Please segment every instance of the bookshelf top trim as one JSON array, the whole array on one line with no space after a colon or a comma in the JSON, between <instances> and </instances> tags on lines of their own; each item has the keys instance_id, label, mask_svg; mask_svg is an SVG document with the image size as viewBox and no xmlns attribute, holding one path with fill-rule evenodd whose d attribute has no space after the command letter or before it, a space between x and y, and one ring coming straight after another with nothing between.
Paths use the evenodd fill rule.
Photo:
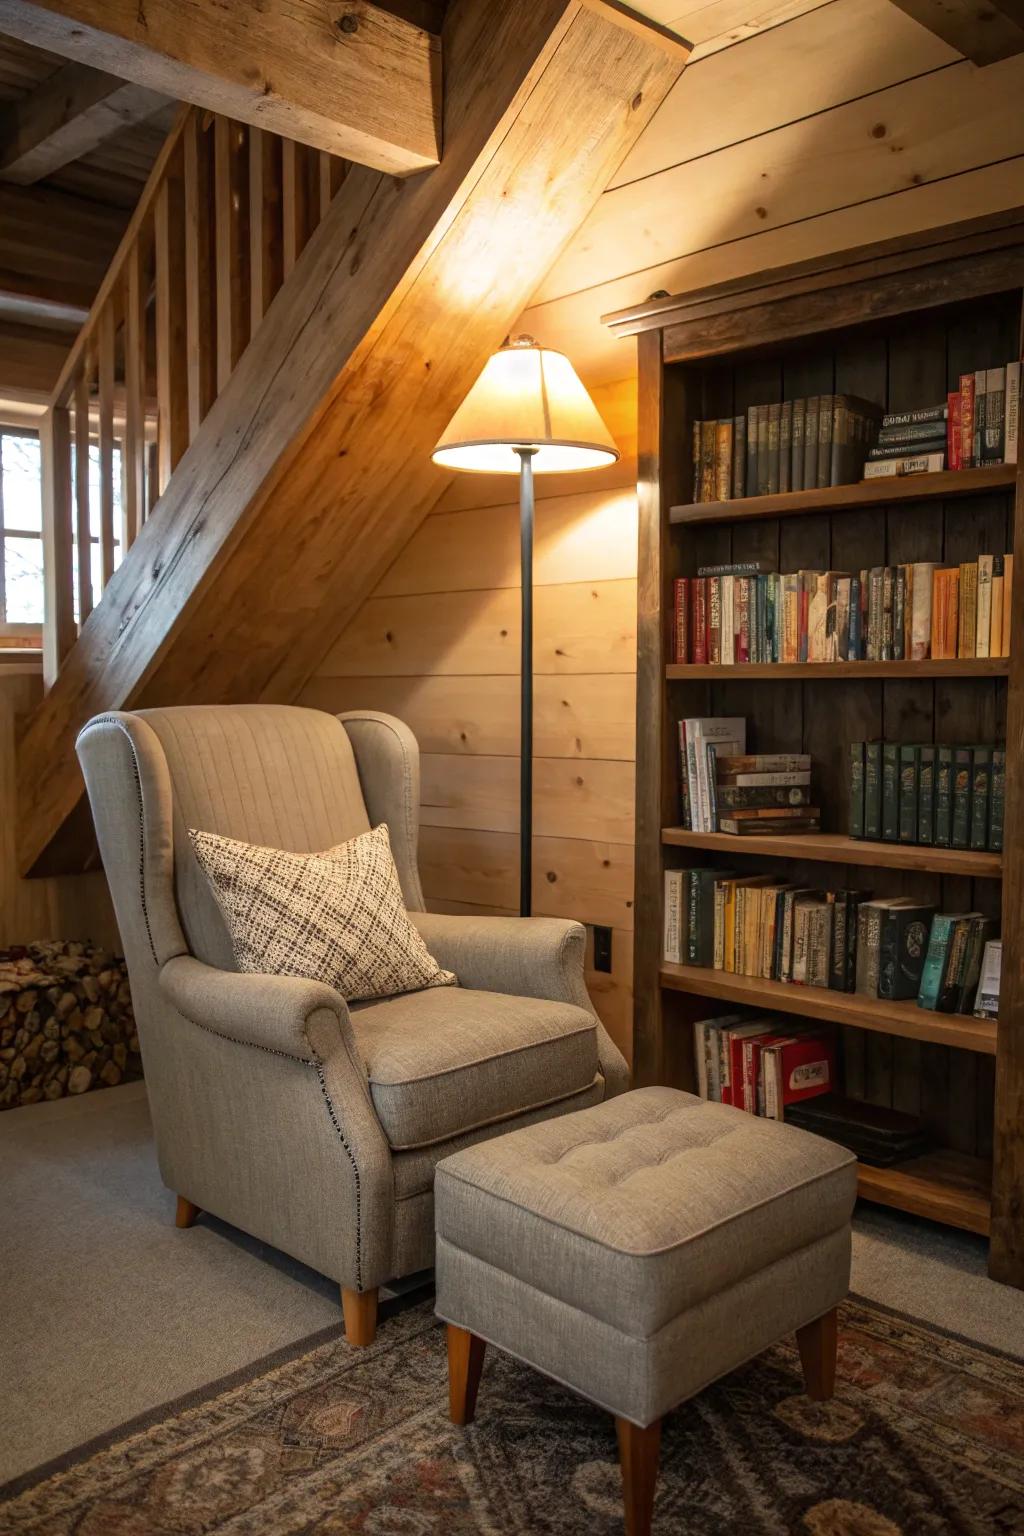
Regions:
<instances>
[{"instance_id":1,"label":"bookshelf top trim","mask_svg":"<svg viewBox=\"0 0 1024 1536\"><path fill-rule=\"evenodd\" d=\"M956 874L974 878L1001 879L1003 858L996 852L851 838L835 833L807 833L784 835L755 834L735 835L718 832L694 832L680 827L664 827L661 841L668 846L705 849L735 857L740 855L914 870L932 873Z\"/></svg>"},{"instance_id":2,"label":"bookshelf top trim","mask_svg":"<svg viewBox=\"0 0 1024 1536\"><path fill-rule=\"evenodd\" d=\"M801 515L948 498L1015 487L1017 475L1017 464L999 464L966 470L945 470L924 474L893 477L825 488L710 502L675 505L668 512L672 524L694 524Z\"/></svg>"},{"instance_id":3,"label":"bookshelf top trim","mask_svg":"<svg viewBox=\"0 0 1024 1536\"><path fill-rule=\"evenodd\" d=\"M861 1027L872 1031L994 1055L996 1051L997 1022L966 1015L942 1014L917 1007L915 1002L894 1002L819 988L779 982L701 967L662 962L659 975L662 987L699 996L734 1001L768 1013L776 1011Z\"/></svg>"},{"instance_id":4,"label":"bookshelf top trim","mask_svg":"<svg viewBox=\"0 0 1024 1536\"><path fill-rule=\"evenodd\" d=\"M666 666L666 678L670 681L697 680L815 680L920 678L993 677L1008 676L1009 657L970 658L970 657L918 660L751 663L671 663Z\"/></svg>"}]
</instances>

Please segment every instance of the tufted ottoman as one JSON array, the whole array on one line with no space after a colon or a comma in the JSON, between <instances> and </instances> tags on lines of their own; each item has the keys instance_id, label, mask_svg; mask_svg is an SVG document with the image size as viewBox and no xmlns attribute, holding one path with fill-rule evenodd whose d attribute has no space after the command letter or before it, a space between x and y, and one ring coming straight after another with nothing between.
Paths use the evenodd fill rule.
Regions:
<instances>
[{"instance_id":1,"label":"tufted ottoman","mask_svg":"<svg viewBox=\"0 0 1024 1536\"><path fill-rule=\"evenodd\" d=\"M472 1421L486 1341L510 1352L616 1415L629 1534L639 1536L650 1530L662 1414L793 1330L797 1332L808 1393L820 1399L832 1395L836 1351L835 1307L849 1290L850 1220L856 1192L856 1161L845 1149L791 1127L668 1088L651 1087L475 1145L440 1162L435 1175L437 1312L448 1324L451 1412L457 1424Z\"/></svg>"}]
</instances>

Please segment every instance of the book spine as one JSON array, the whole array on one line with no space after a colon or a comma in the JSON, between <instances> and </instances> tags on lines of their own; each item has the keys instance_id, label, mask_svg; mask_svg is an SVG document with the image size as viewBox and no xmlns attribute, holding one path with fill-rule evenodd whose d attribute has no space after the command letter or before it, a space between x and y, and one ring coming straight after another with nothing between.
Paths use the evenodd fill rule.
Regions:
<instances>
[{"instance_id":1,"label":"book spine","mask_svg":"<svg viewBox=\"0 0 1024 1536\"><path fill-rule=\"evenodd\" d=\"M948 395L947 444L947 467L952 470L958 470L964 467L962 460L962 397L959 389Z\"/></svg>"},{"instance_id":2,"label":"book spine","mask_svg":"<svg viewBox=\"0 0 1024 1536\"><path fill-rule=\"evenodd\" d=\"M712 420L702 422L700 469L701 473L701 501L706 503L716 500L716 438L717 422Z\"/></svg>"},{"instance_id":3,"label":"book spine","mask_svg":"<svg viewBox=\"0 0 1024 1536\"><path fill-rule=\"evenodd\" d=\"M693 578L691 585L691 601L692 619L690 653L691 661L698 664L705 664L708 658L707 635L708 616L707 611L708 579L704 577Z\"/></svg>"},{"instance_id":4,"label":"book spine","mask_svg":"<svg viewBox=\"0 0 1024 1536\"><path fill-rule=\"evenodd\" d=\"M864 782L864 742L855 742L850 744L849 802L848 822L849 835L854 838L863 838L865 825Z\"/></svg>"},{"instance_id":5,"label":"book spine","mask_svg":"<svg viewBox=\"0 0 1024 1536\"><path fill-rule=\"evenodd\" d=\"M1004 426L1004 460L1008 463L1017 463L1019 449L1020 403L1022 365L1020 361L1013 361L1006 365L1006 380Z\"/></svg>"},{"instance_id":6,"label":"book spine","mask_svg":"<svg viewBox=\"0 0 1024 1536\"><path fill-rule=\"evenodd\" d=\"M665 871L664 882L664 918L663 957L666 962L679 963L683 960L683 948L682 941L684 929L683 912L683 871Z\"/></svg>"},{"instance_id":7,"label":"book spine","mask_svg":"<svg viewBox=\"0 0 1024 1536\"><path fill-rule=\"evenodd\" d=\"M894 660L904 660L905 619L906 580L904 568L899 566L893 573L893 612L892 627L893 631L892 654Z\"/></svg>"},{"instance_id":8,"label":"book spine","mask_svg":"<svg viewBox=\"0 0 1024 1536\"><path fill-rule=\"evenodd\" d=\"M722 577L709 578L708 595L707 641L707 661L714 665L720 664L722 660L721 611L721 589Z\"/></svg>"},{"instance_id":9,"label":"book spine","mask_svg":"<svg viewBox=\"0 0 1024 1536\"><path fill-rule=\"evenodd\" d=\"M880 840L882 836L882 744L878 742L867 742L864 746L865 755L864 778L864 836L868 839Z\"/></svg>"},{"instance_id":10,"label":"book spine","mask_svg":"<svg viewBox=\"0 0 1024 1536\"><path fill-rule=\"evenodd\" d=\"M1003 459L1005 415L1006 371L1004 365L986 370L984 439L982 449L982 459L984 463L1000 463Z\"/></svg>"},{"instance_id":11,"label":"book spine","mask_svg":"<svg viewBox=\"0 0 1024 1536\"><path fill-rule=\"evenodd\" d=\"M991 606L994 560L992 555L979 555L977 563L976 627L974 653L978 657L988 657L990 653L991 631Z\"/></svg>"},{"instance_id":12,"label":"book spine","mask_svg":"<svg viewBox=\"0 0 1024 1536\"><path fill-rule=\"evenodd\" d=\"M805 406L803 478L803 488L808 490L817 487L817 473L819 426L819 396L811 396L806 399Z\"/></svg>"},{"instance_id":13,"label":"book spine","mask_svg":"<svg viewBox=\"0 0 1024 1536\"><path fill-rule=\"evenodd\" d=\"M699 914L699 885L698 870L685 871L687 892L687 912L686 937L687 959L689 964L699 964L699 930L698 926Z\"/></svg>"},{"instance_id":14,"label":"book spine","mask_svg":"<svg viewBox=\"0 0 1024 1536\"><path fill-rule=\"evenodd\" d=\"M677 578L674 585L673 662L684 665L689 659L690 606L689 578Z\"/></svg>"},{"instance_id":15,"label":"book spine","mask_svg":"<svg viewBox=\"0 0 1024 1536\"><path fill-rule=\"evenodd\" d=\"M849 620L848 656L852 660L863 660L862 617L862 590L861 577L856 575L851 578Z\"/></svg>"},{"instance_id":16,"label":"book spine","mask_svg":"<svg viewBox=\"0 0 1024 1536\"><path fill-rule=\"evenodd\" d=\"M877 995L881 998L891 1000L895 994L895 984L898 965L899 931L895 913L891 911L881 913L879 928L879 951Z\"/></svg>"},{"instance_id":17,"label":"book spine","mask_svg":"<svg viewBox=\"0 0 1024 1536\"><path fill-rule=\"evenodd\" d=\"M953 753L951 747L937 746L935 757L935 786L934 845L941 847L951 847L952 833L953 783Z\"/></svg>"},{"instance_id":18,"label":"book spine","mask_svg":"<svg viewBox=\"0 0 1024 1536\"><path fill-rule=\"evenodd\" d=\"M979 467L983 460L987 412L986 384L987 378L987 369L981 369L974 372L974 414L972 444L972 464Z\"/></svg>"},{"instance_id":19,"label":"book spine","mask_svg":"<svg viewBox=\"0 0 1024 1536\"><path fill-rule=\"evenodd\" d=\"M715 425L715 500L726 501L732 499L733 424L731 419L717 421Z\"/></svg>"},{"instance_id":20,"label":"book spine","mask_svg":"<svg viewBox=\"0 0 1024 1536\"><path fill-rule=\"evenodd\" d=\"M920 844L931 845L934 839L935 748L931 745L925 745L920 748L918 770L918 820L916 841Z\"/></svg>"},{"instance_id":21,"label":"book spine","mask_svg":"<svg viewBox=\"0 0 1024 1536\"><path fill-rule=\"evenodd\" d=\"M769 406L765 404L757 407L757 457L756 490L758 495L768 494L769 480Z\"/></svg>"},{"instance_id":22,"label":"book spine","mask_svg":"<svg viewBox=\"0 0 1024 1536\"><path fill-rule=\"evenodd\" d=\"M918 1006L934 1010L937 1005L944 975L952 923L948 917L940 915L933 919L918 995Z\"/></svg>"},{"instance_id":23,"label":"book spine","mask_svg":"<svg viewBox=\"0 0 1024 1536\"><path fill-rule=\"evenodd\" d=\"M952 815L951 847L964 849L968 847L971 821L972 753L969 747L953 747Z\"/></svg>"},{"instance_id":24,"label":"book spine","mask_svg":"<svg viewBox=\"0 0 1024 1536\"><path fill-rule=\"evenodd\" d=\"M930 473L941 471L945 466L945 451L914 456L896 457L866 464L864 470L864 479L883 478L922 473Z\"/></svg>"},{"instance_id":25,"label":"book spine","mask_svg":"<svg viewBox=\"0 0 1024 1536\"><path fill-rule=\"evenodd\" d=\"M1012 591L1014 556L1008 553L1004 557L1003 614L1003 624L1000 654L1006 657L1010 655L1011 619L1012 609Z\"/></svg>"},{"instance_id":26,"label":"book spine","mask_svg":"<svg viewBox=\"0 0 1024 1536\"><path fill-rule=\"evenodd\" d=\"M894 569L887 565L882 571L882 627L880 639L880 660L889 661L893 659L893 635L894 631L893 618L894 583Z\"/></svg>"},{"instance_id":27,"label":"book spine","mask_svg":"<svg viewBox=\"0 0 1024 1536\"><path fill-rule=\"evenodd\" d=\"M779 490L780 435L781 417L781 403L773 402L767 408L767 494L777 494Z\"/></svg>"},{"instance_id":28,"label":"book spine","mask_svg":"<svg viewBox=\"0 0 1024 1536\"><path fill-rule=\"evenodd\" d=\"M996 853L1003 850L1005 803L1006 761L1006 748L994 747L992 753L990 800L988 838L988 848Z\"/></svg>"},{"instance_id":29,"label":"book spine","mask_svg":"<svg viewBox=\"0 0 1024 1536\"><path fill-rule=\"evenodd\" d=\"M882 839L888 841L898 841L899 830L899 744L885 742L882 747Z\"/></svg>"},{"instance_id":30,"label":"book spine","mask_svg":"<svg viewBox=\"0 0 1024 1536\"><path fill-rule=\"evenodd\" d=\"M918 827L919 771L919 748L909 745L901 745L899 752L899 792L898 837L901 843L916 843Z\"/></svg>"},{"instance_id":31,"label":"book spine","mask_svg":"<svg viewBox=\"0 0 1024 1536\"><path fill-rule=\"evenodd\" d=\"M828 486L830 481L833 402L833 395L823 395L819 397L818 420L818 450L817 454L815 486L820 489Z\"/></svg>"},{"instance_id":32,"label":"book spine","mask_svg":"<svg viewBox=\"0 0 1024 1536\"><path fill-rule=\"evenodd\" d=\"M694 503L700 503L702 499L702 437L703 421L696 418L693 423L692 444L692 499Z\"/></svg>"},{"instance_id":33,"label":"book spine","mask_svg":"<svg viewBox=\"0 0 1024 1536\"><path fill-rule=\"evenodd\" d=\"M745 495L750 496L757 494L758 452L758 406L749 406L746 413L746 465L744 479Z\"/></svg>"},{"instance_id":34,"label":"book spine","mask_svg":"<svg viewBox=\"0 0 1024 1536\"><path fill-rule=\"evenodd\" d=\"M985 850L989 845L989 830L993 759L993 750L987 747L976 747L972 755L972 777L970 823L970 848L976 850Z\"/></svg>"},{"instance_id":35,"label":"book spine","mask_svg":"<svg viewBox=\"0 0 1024 1536\"><path fill-rule=\"evenodd\" d=\"M745 663L751 661L751 631L750 596L751 578L738 576L735 580L736 608L736 644L735 661Z\"/></svg>"},{"instance_id":36,"label":"book spine","mask_svg":"<svg viewBox=\"0 0 1024 1536\"><path fill-rule=\"evenodd\" d=\"M804 461L805 439L806 400L802 398L792 402L792 435L790 485L791 490L795 491L804 489Z\"/></svg>"},{"instance_id":37,"label":"book spine","mask_svg":"<svg viewBox=\"0 0 1024 1536\"><path fill-rule=\"evenodd\" d=\"M746 435L747 423L745 414L737 414L733 420L732 496L739 499L746 495L746 462L747 458Z\"/></svg>"},{"instance_id":38,"label":"book spine","mask_svg":"<svg viewBox=\"0 0 1024 1536\"><path fill-rule=\"evenodd\" d=\"M967 658L973 657L977 630L977 603L978 565L973 562L963 562L959 568L958 607L958 618L956 652L957 656Z\"/></svg>"},{"instance_id":39,"label":"book spine","mask_svg":"<svg viewBox=\"0 0 1024 1536\"><path fill-rule=\"evenodd\" d=\"M831 908L831 921L832 925L828 984L829 990L846 991L847 924L849 913L845 901L837 898Z\"/></svg>"},{"instance_id":40,"label":"book spine","mask_svg":"<svg viewBox=\"0 0 1024 1536\"><path fill-rule=\"evenodd\" d=\"M975 377L973 373L961 374L960 381L961 468L968 468L974 466L973 447L974 433Z\"/></svg>"},{"instance_id":41,"label":"book spine","mask_svg":"<svg viewBox=\"0 0 1024 1536\"><path fill-rule=\"evenodd\" d=\"M780 493L788 493L792 488L793 400L782 401L780 409L779 436L779 463L778 486Z\"/></svg>"},{"instance_id":42,"label":"book spine","mask_svg":"<svg viewBox=\"0 0 1024 1536\"><path fill-rule=\"evenodd\" d=\"M881 420L881 428L884 432L894 428L914 426L926 423L940 422L948 416L948 398L946 406L941 404L897 413L886 413Z\"/></svg>"}]
</instances>

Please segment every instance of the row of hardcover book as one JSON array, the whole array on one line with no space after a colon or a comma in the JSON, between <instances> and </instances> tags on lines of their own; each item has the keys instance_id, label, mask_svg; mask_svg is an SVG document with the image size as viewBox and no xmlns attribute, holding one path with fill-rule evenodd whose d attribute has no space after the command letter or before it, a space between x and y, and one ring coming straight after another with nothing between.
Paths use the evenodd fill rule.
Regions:
<instances>
[{"instance_id":1,"label":"row of hardcover book","mask_svg":"<svg viewBox=\"0 0 1024 1536\"><path fill-rule=\"evenodd\" d=\"M1013 555L980 555L977 560L951 566L929 561L861 569L859 573L807 569L781 575L758 561L699 567L697 576L678 578L674 581L672 651L675 663L713 664L878 661L1003 657L1009 654L1013 569Z\"/></svg>"},{"instance_id":2,"label":"row of hardcover book","mask_svg":"<svg viewBox=\"0 0 1024 1536\"><path fill-rule=\"evenodd\" d=\"M694 502L710 502L851 483L860 479L868 453L878 435L881 408L855 396L830 394L750 406L745 413L715 420L696 420L693 425Z\"/></svg>"},{"instance_id":3,"label":"row of hardcover book","mask_svg":"<svg viewBox=\"0 0 1024 1536\"><path fill-rule=\"evenodd\" d=\"M1013 361L1004 365L961 375L958 389L947 395L947 467L952 470L1002 462L1016 463L1018 459L1020 413L1021 361Z\"/></svg>"},{"instance_id":4,"label":"row of hardcover book","mask_svg":"<svg viewBox=\"0 0 1024 1536\"><path fill-rule=\"evenodd\" d=\"M920 1007L943 1013L969 1013L974 1009L991 920L981 913L937 914L935 907L904 896L875 900L864 890L806 888L765 875L740 877L733 871L700 867L665 871L663 955L666 961L706 967L733 974L896 1001L916 999Z\"/></svg>"},{"instance_id":5,"label":"row of hardcover book","mask_svg":"<svg viewBox=\"0 0 1024 1536\"><path fill-rule=\"evenodd\" d=\"M869 741L851 743L849 782L849 833L851 837L911 844L999 852L1003 847L1005 807L1006 753L1003 745L915 744Z\"/></svg>"},{"instance_id":6,"label":"row of hardcover book","mask_svg":"<svg viewBox=\"0 0 1024 1536\"><path fill-rule=\"evenodd\" d=\"M793 1106L834 1089L836 1074L836 1042L834 1029L811 1028L779 1017L733 1014L694 1023L694 1046L699 1096L707 1100L727 1104L773 1119L791 1118Z\"/></svg>"}]
</instances>

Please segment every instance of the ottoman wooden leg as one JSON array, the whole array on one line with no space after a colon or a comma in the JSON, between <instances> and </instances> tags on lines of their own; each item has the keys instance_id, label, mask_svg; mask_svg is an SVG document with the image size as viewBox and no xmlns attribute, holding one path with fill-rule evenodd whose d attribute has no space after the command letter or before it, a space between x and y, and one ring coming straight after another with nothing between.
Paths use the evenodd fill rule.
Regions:
<instances>
[{"instance_id":1,"label":"ottoman wooden leg","mask_svg":"<svg viewBox=\"0 0 1024 1536\"><path fill-rule=\"evenodd\" d=\"M808 1398L815 1401L823 1401L833 1397L835 1386L837 1347L837 1309L833 1308L821 1317L797 1330L797 1339Z\"/></svg>"},{"instance_id":2,"label":"ottoman wooden leg","mask_svg":"<svg viewBox=\"0 0 1024 1536\"><path fill-rule=\"evenodd\" d=\"M455 1424L465 1426L473 1421L486 1346L484 1340L450 1323L447 1327L447 1345L449 1372L450 1417Z\"/></svg>"},{"instance_id":3,"label":"ottoman wooden leg","mask_svg":"<svg viewBox=\"0 0 1024 1536\"><path fill-rule=\"evenodd\" d=\"M644 1428L640 1428L624 1418L616 1418L620 1462L623 1485L626 1536L650 1536L660 1447L661 1419Z\"/></svg>"}]
</instances>

